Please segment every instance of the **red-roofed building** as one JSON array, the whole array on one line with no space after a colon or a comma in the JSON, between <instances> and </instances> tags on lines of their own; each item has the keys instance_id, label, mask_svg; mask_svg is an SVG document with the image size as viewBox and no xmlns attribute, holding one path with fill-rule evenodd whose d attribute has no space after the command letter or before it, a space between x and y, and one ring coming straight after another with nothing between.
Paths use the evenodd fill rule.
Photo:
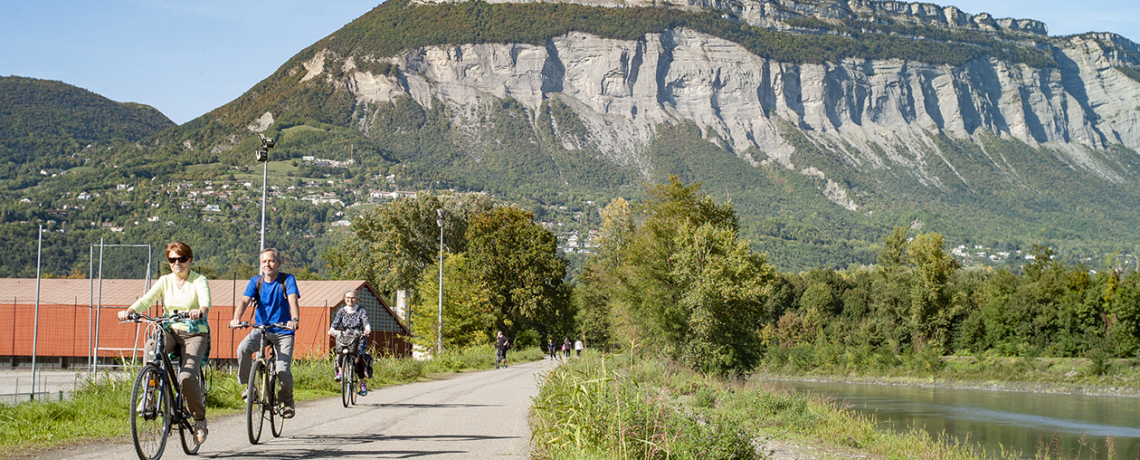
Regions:
<instances>
[{"instance_id":1,"label":"red-roofed building","mask_svg":"<svg viewBox=\"0 0 1140 460\"><path fill-rule=\"evenodd\" d=\"M95 347L101 359L131 357L136 351L141 354L146 329L133 323L120 324L115 315L145 294L148 284L145 280L42 279L40 283L38 334L35 353L39 358L90 358ZM367 310L372 328L371 342L379 354L411 356L410 331L396 314L366 281L299 281L300 301L300 326L294 343L294 357L300 359L326 357L335 344L327 333L336 310L343 306L343 294L349 289L358 291L361 306ZM0 279L0 357L9 357L13 363L32 355L36 313L36 279ZM208 317L212 340L211 359L223 360L234 359L235 346L248 334L248 330L231 330L227 326L249 280L209 280L212 304ZM252 322L252 308L248 308L243 318ZM160 313L159 306L151 308L151 315Z\"/></svg>"}]
</instances>

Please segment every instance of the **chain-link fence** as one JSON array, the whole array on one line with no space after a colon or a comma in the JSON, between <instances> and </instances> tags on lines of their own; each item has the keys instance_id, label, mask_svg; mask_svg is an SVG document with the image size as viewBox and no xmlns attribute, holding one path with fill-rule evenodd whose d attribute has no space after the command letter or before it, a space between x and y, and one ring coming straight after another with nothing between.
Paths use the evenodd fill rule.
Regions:
<instances>
[{"instance_id":1,"label":"chain-link fence","mask_svg":"<svg viewBox=\"0 0 1140 460\"><path fill-rule=\"evenodd\" d=\"M89 275L88 279L0 279L0 356L7 359L9 366L2 372L11 376L0 375L0 402L59 399L74 390L77 382L62 386L56 383L54 377L45 379L39 374L56 368L66 375L79 376L74 370L81 370L89 375L98 372L101 363L114 363L124 356L134 356L142 345L135 327L120 327L115 314L149 290L153 250L150 245L96 244L90 247ZM107 343L132 345L106 348Z\"/></svg>"}]
</instances>

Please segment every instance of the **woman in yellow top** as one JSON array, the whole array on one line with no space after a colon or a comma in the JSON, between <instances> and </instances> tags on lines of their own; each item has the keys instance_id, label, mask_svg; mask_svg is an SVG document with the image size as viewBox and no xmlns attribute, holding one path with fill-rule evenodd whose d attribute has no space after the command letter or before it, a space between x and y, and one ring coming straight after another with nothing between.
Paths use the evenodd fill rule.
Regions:
<instances>
[{"instance_id":1,"label":"woman in yellow top","mask_svg":"<svg viewBox=\"0 0 1140 460\"><path fill-rule=\"evenodd\" d=\"M182 346L181 367L178 377L179 383L186 397L188 409L194 418L194 435L199 444L205 441L207 433L205 408L199 378L199 369L205 353L209 338L207 316L212 303L206 277L189 269L194 256L192 249L184 243L176 241L166 244L164 249L172 273L162 276L145 295L132 304L129 308L118 313L119 321L125 321L131 312L145 313L161 296L164 306L164 315L176 312L187 312L190 320L172 324L165 332L165 353L173 352L175 344ZM148 358L153 355L154 341L148 338L145 354Z\"/></svg>"}]
</instances>

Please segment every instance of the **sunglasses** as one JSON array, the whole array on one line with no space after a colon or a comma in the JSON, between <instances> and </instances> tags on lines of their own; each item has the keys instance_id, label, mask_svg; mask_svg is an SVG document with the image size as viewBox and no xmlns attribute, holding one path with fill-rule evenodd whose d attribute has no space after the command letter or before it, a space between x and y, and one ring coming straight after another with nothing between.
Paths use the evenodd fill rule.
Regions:
<instances>
[{"instance_id":1,"label":"sunglasses","mask_svg":"<svg viewBox=\"0 0 1140 460\"><path fill-rule=\"evenodd\" d=\"M188 257L183 256L181 257L168 257L167 259L170 264L179 263L185 263L189 261L191 259Z\"/></svg>"}]
</instances>

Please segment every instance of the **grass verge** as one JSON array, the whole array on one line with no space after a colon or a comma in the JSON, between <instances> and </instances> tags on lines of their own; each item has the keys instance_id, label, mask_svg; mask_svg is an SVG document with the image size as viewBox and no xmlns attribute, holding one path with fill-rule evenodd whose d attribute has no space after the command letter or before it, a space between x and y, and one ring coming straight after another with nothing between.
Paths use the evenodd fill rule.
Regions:
<instances>
[{"instance_id":1,"label":"grass verge","mask_svg":"<svg viewBox=\"0 0 1140 460\"><path fill-rule=\"evenodd\" d=\"M767 440L805 441L848 457L883 458L964 459L980 458L1011 459L1019 458L1013 452L985 452L952 439L936 439L917 429L902 433L876 431L874 421L841 408L831 401L798 393L768 389L743 381L725 380L696 373L678 365L656 359L643 359L626 354L594 355L557 368L544 378L532 411L532 458L539 460L602 459L757 459L767 456L763 449Z\"/></svg>"},{"instance_id":2,"label":"grass verge","mask_svg":"<svg viewBox=\"0 0 1140 460\"><path fill-rule=\"evenodd\" d=\"M82 441L129 437L128 403L136 370L88 382L76 390L68 400L47 402L30 402L12 406L0 405L0 458L27 456L64 444ZM368 381L371 388L413 382L429 378L433 375L488 369L494 366L493 348L486 346L444 352L439 359L424 361L384 357L374 360L374 376ZM333 380L333 365L331 359L318 360L298 360L293 363L295 398L300 401L316 399L340 394L340 385ZM240 395L241 388L235 374L218 371L214 376L212 389L207 399L207 413L210 418L243 411L245 407ZM532 348L510 353L511 362L542 360L544 354L538 348Z\"/></svg>"}]
</instances>

